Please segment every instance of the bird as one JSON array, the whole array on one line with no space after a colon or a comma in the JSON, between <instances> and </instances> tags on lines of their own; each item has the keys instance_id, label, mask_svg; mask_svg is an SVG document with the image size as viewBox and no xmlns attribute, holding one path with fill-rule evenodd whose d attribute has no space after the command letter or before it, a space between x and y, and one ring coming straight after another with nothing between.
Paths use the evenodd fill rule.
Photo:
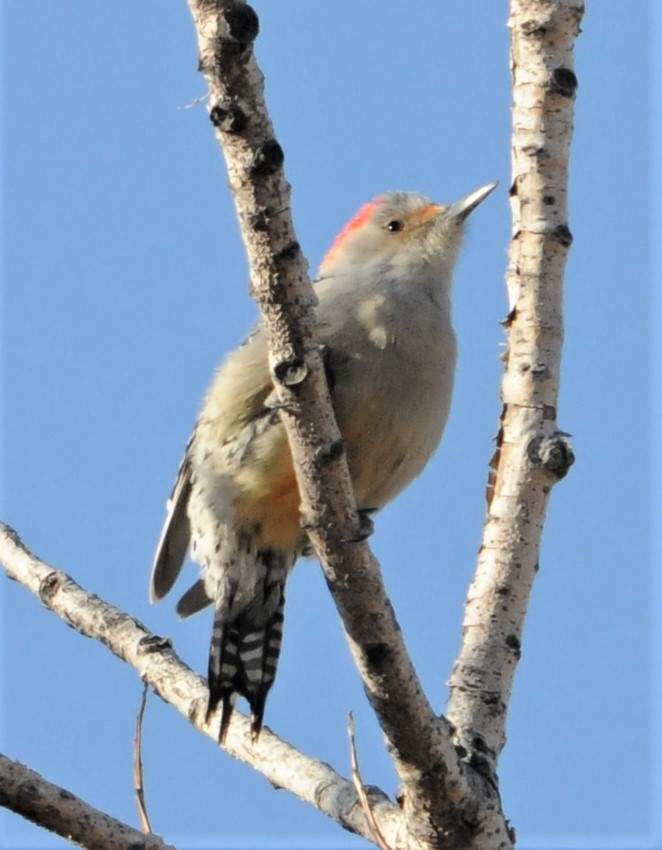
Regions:
<instances>
[{"instance_id":1,"label":"bird","mask_svg":"<svg viewBox=\"0 0 662 850\"><path fill-rule=\"evenodd\" d=\"M314 286L318 302L315 323L316 342L322 347L332 403L344 445L358 510L366 517L385 506L420 474L440 442L449 413L456 361L456 339L451 320L451 283L468 216L498 185L490 182L450 205L441 205L415 192L390 191L365 204L339 233L321 264ZM209 651L207 724L221 705L219 741L224 744L237 697L245 697L251 710L251 740L257 741L262 727L266 699L275 677L282 642L286 580L297 559L310 548L300 515L300 500L293 465L270 373L265 332L259 321L244 343L226 357L213 378L183 458L168 503L165 523L156 550L150 581L150 600L159 601L172 589L189 551L202 574L178 602L176 610L182 619L213 605L213 627Z\"/></svg>"}]
</instances>

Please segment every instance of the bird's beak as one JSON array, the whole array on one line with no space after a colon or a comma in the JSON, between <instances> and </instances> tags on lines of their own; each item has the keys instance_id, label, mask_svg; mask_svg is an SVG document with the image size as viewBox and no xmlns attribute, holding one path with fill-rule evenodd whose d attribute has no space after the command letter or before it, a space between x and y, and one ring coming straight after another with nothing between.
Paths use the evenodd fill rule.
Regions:
<instances>
[{"instance_id":1,"label":"bird's beak","mask_svg":"<svg viewBox=\"0 0 662 850\"><path fill-rule=\"evenodd\" d=\"M496 181L485 185L475 190L446 209L446 216L459 221L464 221L469 215L498 185Z\"/></svg>"}]
</instances>

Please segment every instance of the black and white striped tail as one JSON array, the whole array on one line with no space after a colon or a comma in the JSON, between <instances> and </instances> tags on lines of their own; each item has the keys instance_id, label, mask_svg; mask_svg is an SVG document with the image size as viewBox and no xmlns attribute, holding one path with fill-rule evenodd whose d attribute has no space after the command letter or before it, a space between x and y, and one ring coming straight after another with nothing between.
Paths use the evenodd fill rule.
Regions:
<instances>
[{"instance_id":1,"label":"black and white striped tail","mask_svg":"<svg viewBox=\"0 0 662 850\"><path fill-rule=\"evenodd\" d=\"M274 681L281 647L285 601L284 588L289 564L285 557L270 553L258 553L268 564L264 585L256 595L255 599L230 621L227 606L217 607L215 611L208 670L209 697L207 722L221 703L222 709L219 740L224 743L237 695L245 697L251 707L251 737L256 741L261 729L267 695Z\"/></svg>"}]
</instances>

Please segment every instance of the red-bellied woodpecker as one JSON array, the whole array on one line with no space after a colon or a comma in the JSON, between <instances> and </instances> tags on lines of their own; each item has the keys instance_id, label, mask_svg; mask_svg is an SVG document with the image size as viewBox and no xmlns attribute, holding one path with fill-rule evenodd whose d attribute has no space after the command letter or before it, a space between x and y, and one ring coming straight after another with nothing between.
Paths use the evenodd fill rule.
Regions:
<instances>
[{"instance_id":1,"label":"red-bellied woodpecker","mask_svg":"<svg viewBox=\"0 0 662 850\"><path fill-rule=\"evenodd\" d=\"M324 348L334 410L344 442L358 508L367 512L382 508L421 472L440 441L450 407L456 357L456 342L451 323L451 279L467 216L495 188L491 182L451 206L441 206L415 193L390 192L365 205L337 238L321 265L317 284L317 340ZM300 500L285 432L274 404L265 335L259 324L243 345L228 356L214 378L183 459L169 503L166 522L158 545L151 580L151 599L159 600L172 589L189 548L203 575L180 600L176 609L183 618L213 603L214 617L209 659L208 719L222 702L220 740L225 738L236 695L243 695L250 705L253 737L260 733L266 697L274 680L281 643L286 577L308 542L299 517Z\"/></svg>"}]
</instances>

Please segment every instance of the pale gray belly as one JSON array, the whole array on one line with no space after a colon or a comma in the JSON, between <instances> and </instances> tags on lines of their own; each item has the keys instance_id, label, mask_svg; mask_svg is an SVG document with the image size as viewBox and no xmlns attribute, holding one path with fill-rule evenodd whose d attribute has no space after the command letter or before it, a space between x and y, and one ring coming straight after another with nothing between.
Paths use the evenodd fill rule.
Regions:
<instances>
[{"instance_id":1,"label":"pale gray belly","mask_svg":"<svg viewBox=\"0 0 662 850\"><path fill-rule=\"evenodd\" d=\"M350 471L358 504L362 508L381 508L409 484L423 469L439 443L449 412L452 390L455 359L454 338L443 352L438 345L428 352L433 362L417 362L413 359L403 361L402 352L387 349L371 355L369 365L365 359L350 361L333 390L334 406L339 426L345 440Z\"/></svg>"}]
</instances>

